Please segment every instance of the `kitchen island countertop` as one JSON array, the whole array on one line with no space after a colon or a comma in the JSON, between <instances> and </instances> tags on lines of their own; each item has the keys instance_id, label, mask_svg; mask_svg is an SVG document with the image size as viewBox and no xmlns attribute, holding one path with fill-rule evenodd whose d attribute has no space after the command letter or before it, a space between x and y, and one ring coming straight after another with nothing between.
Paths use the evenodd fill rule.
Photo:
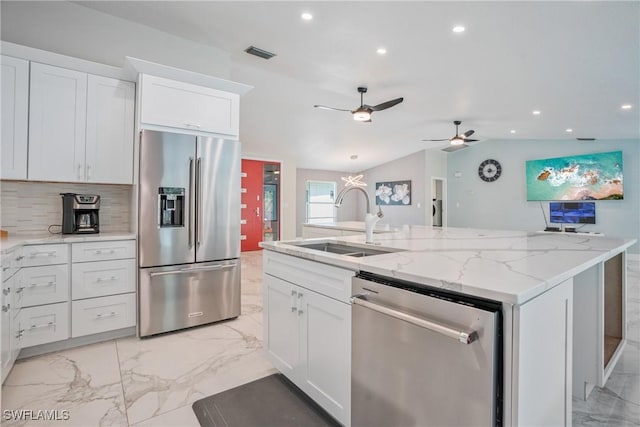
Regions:
<instances>
[{"instance_id":1,"label":"kitchen island countertop","mask_svg":"<svg viewBox=\"0 0 640 427\"><path fill-rule=\"evenodd\" d=\"M577 274L624 251L635 243L636 239L609 238L596 235L573 235L562 233L490 230L463 228L439 228L424 226L402 226L397 231L376 234L374 247L391 249L398 252L359 258L317 251L298 246L303 241L262 242L261 246L265 249L283 253L357 271L364 271L513 304L523 304ZM367 247L363 235L313 239L317 242L340 242Z\"/></svg>"}]
</instances>

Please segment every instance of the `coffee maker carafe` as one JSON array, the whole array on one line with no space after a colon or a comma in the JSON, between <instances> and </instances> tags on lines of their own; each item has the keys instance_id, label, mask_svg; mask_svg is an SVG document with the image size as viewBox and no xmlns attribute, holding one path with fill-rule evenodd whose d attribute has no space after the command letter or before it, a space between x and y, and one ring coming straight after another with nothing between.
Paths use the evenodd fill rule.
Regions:
<instances>
[{"instance_id":1,"label":"coffee maker carafe","mask_svg":"<svg viewBox=\"0 0 640 427\"><path fill-rule=\"evenodd\" d=\"M59 193L62 197L63 210L62 227L62 234L76 234L99 233L99 219L100 195L89 195L70 193Z\"/></svg>"}]
</instances>

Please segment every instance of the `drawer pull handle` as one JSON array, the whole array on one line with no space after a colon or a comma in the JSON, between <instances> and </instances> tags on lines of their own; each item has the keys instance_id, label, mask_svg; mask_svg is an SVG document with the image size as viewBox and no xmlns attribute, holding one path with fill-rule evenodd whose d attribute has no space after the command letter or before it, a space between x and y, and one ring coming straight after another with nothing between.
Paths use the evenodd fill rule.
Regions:
<instances>
[{"instance_id":1,"label":"drawer pull handle","mask_svg":"<svg viewBox=\"0 0 640 427\"><path fill-rule=\"evenodd\" d=\"M41 284L35 283L30 284L31 289L32 288L41 287L48 287L53 286L57 283L54 281L49 281L49 282Z\"/></svg>"},{"instance_id":2,"label":"drawer pull handle","mask_svg":"<svg viewBox=\"0 0 640 427\"><path fill-rule=\"evenodd\" d=\"M3 272L7 271L10 267L8 266L4 267L2 269Z\"/></svg>"},{"instance_id":3,"label":"drawer pull handle","mask_svg":"<svg viewBox=\"0 0 640 427\"><path fill-rule=\"evenodd\" d=\"M56 323L52 321L45 324L39 325L31 325L30 330L53 327L57 324Z\"/></svg>"},{"instance_id":4,"label":"drawer pull handle","mask_svg":"<svg viewBox=\"0 0 640 427\"><path fill-rule=\"evenodd\" d=\"M29 256L31 257L29 258L44 257L55 257L56 255L56 251L50 251L48 252L31 252Z\"/></svg>"},{"instance_id":5,"label":"drawer pull handle","mask_svg":"<svg viewBox=\"0 0 640 427\"><path fill-rule=\"evenodd\" d=\"M10 304L6 304L8 305L3 305L2 307L2 311L4 312L8 312L10 309Z\"/></svg>"},{"instance_id":6,"label":"drawer pull handle","mask_svg":"<svg viewBox=\"0 0 640 427\"><path fill-rule=\"evenodd\" d=\"M118 280L116 276L112 276L108 278L100 278L102 277L97 278L96 282L98 283L105 282L110 282Z\"/></svg>"},{"instance_id":7,"label":"drawer pull handle","mask_svg":"<svg viewBox=\"0 0 640 427\"><path fill-rule=\"evenodd\" d=\"M188 127L191 127L199 129L201 128L201 125L199 124L187 122L185 122L184 125Z\"/></svg>"},{"instance_id":8,"label":"drawer pull handle","mask_svg":"<svg viewBox=\"0 0 640 427\"><path fill-rule=\"evenodd\" d=\"M25 258L23 257L25 256L20 255L21 256L16 257L15 261L20 261Z\"/></svg>"},{"instance_id":9,"label":"drawer pull handle","mask_svg":"<svg viewBox=\"0 0 640 427\"><path fill-rule=\"evenodd\" d=\"M99 250L95 250L95 254L100 255L104 253L110 254L114 254L117 252L113 249L107 250L97 249Z\"/></svg>"},{"instance_id":10,"label":"drawer pull handle","mask_svg":"<svg viewBox=\"0 0 640 427\"><path fill-rule=\"evenodd\" d=\"M100 313L96 314L96 319L106 318L111 317L117 316L118 313L113 311L112 312L105 314Z\"/></svg>"},{"instance_id":11,"label":"drawer pull handle","mask_svg":"<svg viewBox=\"0 0 640 427\"><path fill-rule=\"evenodd\" d=\"M15 292L17 294L21 293L25 288L24 286L20 286L22 287L17 288Z\"/></svg>"},{"instance_id":12,"label":"drawer pull handle","mask_svg":"<svg viewBox=\"0 0 640 427\"><path fill-rule=\"evenodd\" d=\"M15 337L15 338L19 339L22 338L23 335L25 331L26 330L22 329L20 330L19 330Z\"/></svg>"},{"instance_id":13,"label":"drawer pull handle","mask_svg":"<svg viewBox=\"0 0 640 427\"><path fill-rule=\"evenodd\" d=\"M10 286L9 288L3 289L3 294L6 295L4 296L9 295L10 291Z\"/></svg>"}]
</instances>

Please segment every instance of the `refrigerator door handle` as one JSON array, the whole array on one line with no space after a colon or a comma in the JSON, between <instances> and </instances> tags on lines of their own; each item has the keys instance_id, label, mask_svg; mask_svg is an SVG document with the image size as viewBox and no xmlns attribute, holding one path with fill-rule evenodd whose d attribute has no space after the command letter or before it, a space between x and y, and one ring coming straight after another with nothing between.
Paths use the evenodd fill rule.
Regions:
<instances>
[{"instance_id":1,"label":"refrigerator door handle","mask_svg":"<svg viewBox=\"0 0 640 427\"><path fill-rule=\"evenodd\" d=\"M201 157L198 157L196 163L196 177L197 199L197 204L198 208L197 215L197 230L196 247L200 246L202 238L202 220L203 216L202 207L203 201L202 197L201 166Z\"/></svg>"},{"instance_id":2,"label":"refrigerator door handle","mask_svg":"<svg viewBox=\"0 0 640 427\"><path fill-rule=\"evenodd\" d=\"M189 196L188 203L189 214L188 223L188 230L189 248L192 248L195 240L194 236L193 223L195 219L194 209L194 205L193 203L194 199L194 195L191 193L194 189L193 168L194 164L194 158L190 156L189 161L189 187L190 185L188 198Z\"/></svg>"},{"instance_id":3,"label":"refrigerator door handle","mask_svg":"<svg viewBox=\"0 0 640 427\"><path fill-rule=\"evenodd\" d=\"M171 275L187 274L195 272L202 272L207 271L228 269L237 267L236 263L232 264L222 265L219 264L207 266L184 268L178 270L158 272L151 272L150 277L164 276Z\"/></svg>"}]
</instances>

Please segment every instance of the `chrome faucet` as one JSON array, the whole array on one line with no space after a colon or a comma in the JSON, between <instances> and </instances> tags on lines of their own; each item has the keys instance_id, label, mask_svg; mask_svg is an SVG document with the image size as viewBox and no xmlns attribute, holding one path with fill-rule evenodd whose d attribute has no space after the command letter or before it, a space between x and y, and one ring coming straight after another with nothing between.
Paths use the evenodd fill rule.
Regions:
<instances>
[{"instance_id":1,"label":"chrome faucet","mask_svg":"<svg viewBox=\"0 0 640 427\"><path fill-rule=\"evenodd\" d=\"M366 207L365 224L366 236L365 243L372 244L373 242L373 229L375 225L384 215L379 205L377 214L371 214L371 200L368 192L359 186L352 186L348 187L344 187L337 195L334 205L337 208L341 207L345 195L351 190L357 189L363 193L366 199Z\"/></svg>"}]
</instances>

